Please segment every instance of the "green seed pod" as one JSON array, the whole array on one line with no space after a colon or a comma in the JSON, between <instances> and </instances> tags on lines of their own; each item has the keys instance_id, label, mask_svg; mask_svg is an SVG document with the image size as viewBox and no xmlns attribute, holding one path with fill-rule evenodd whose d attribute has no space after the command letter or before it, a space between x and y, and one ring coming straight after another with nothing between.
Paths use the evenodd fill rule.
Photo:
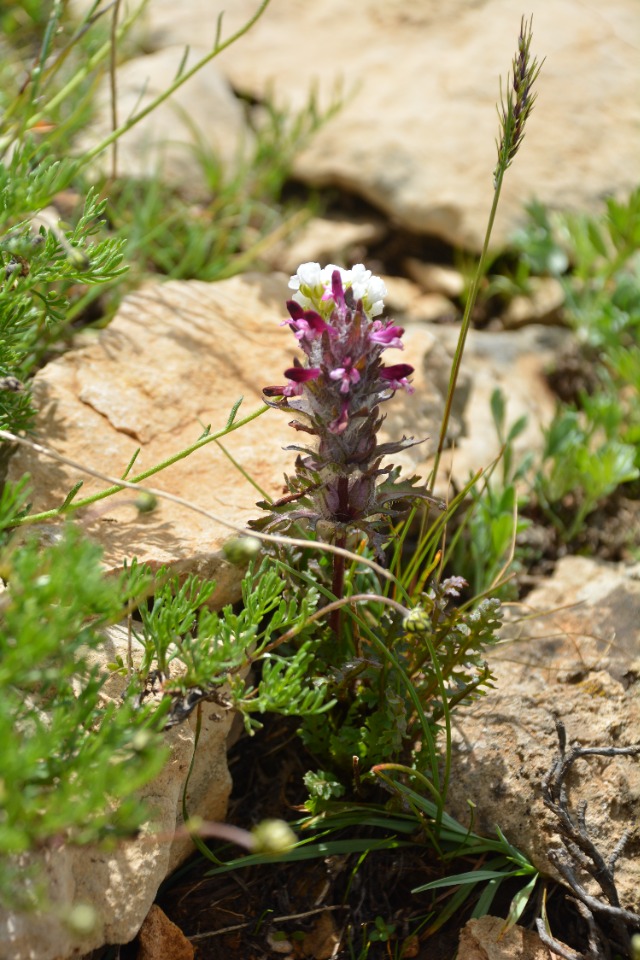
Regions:
<instances>
[{"instance_id":1,"label":"green seed pod","mask_svg":"<svg viewBox=\"0 0 640 960\"><path fill-rule=\"evenodd\" d=\"M249 536L234 538L226 542L223 546L223 552L226 559L233 564L240 565L246 564L257 557L260 552L261 546L260 540L255 537Z\"/></svg>"},{"instance_id":2,"label":"green seed pod","mask_svg":"<svg viewBox=\"0 0 640 960\"><path fill-rule=\"evenodd\" d=\"M289 852L295 844L297 839L294 833L285 821L274 819L267 819L258 824L252 831L255 853L278 854Z\"/></svg>"}]
</instances>

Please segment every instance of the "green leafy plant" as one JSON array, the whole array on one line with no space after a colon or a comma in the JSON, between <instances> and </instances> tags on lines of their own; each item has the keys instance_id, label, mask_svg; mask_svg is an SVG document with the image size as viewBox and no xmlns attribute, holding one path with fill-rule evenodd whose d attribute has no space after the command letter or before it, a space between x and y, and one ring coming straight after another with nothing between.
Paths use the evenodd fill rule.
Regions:
<instances>
[{"instance_id":1,"label":"green leafy plant","mask_svg":"<svg viewBox=\"0 0 640 960\"><path fill-rule=\"evenodd\" d=\"M314 672L329 679L329 692L336 703L321 720L309 715L301 725L302 740L316 758L350 779L355 756L364 771L383 761L398 760L433 775L436 795L446 790L439 773L434 743L440 727L448 722L450 710L459 703L468 702L491 682L482 652L495 640L500 620L500 605L498 600L485 600L474 610L465 611L451 604L463 583L455 577L430 586L399 616L398 604L376 610L379 593L353 593L352 597L369 598L366 613L351 616L345 624L339 644L330 634L316 644ZM317 809L328 791L325 778L308 783Z\"/></svg>"},{"instance_id":2,"label":"green leafy plant","mask_svg":"<svg viewBox=\"0 0 640 960\"><path fill-rule=\"evenodd\" d=\"M111 842L134 833L150 812L136 797L136 790L159 772L168 754L160 738L165 707L140 707L131 690L121 703L103 696L109 670L92 665L92 656L104 643L103 630L123 616L130 602L145 586L140 574L109 579L100 568L100 551L70 527L61 531L55 543L45 548L34 537L19 545L9 539L0 556L1 576L11 584L0 596L0 730L5 746L0 757L0 897L11 899L18 862L10 857L67 843ZM0 507L4 526L23 497L10 498L5 491Z\"/></svg>"},{"instance_id":3,"label":"green leafy plant","mask_svg":"<svg viewBox=\"0 0 640 960\"><path fill-rule=\"evenodd\" d=\"M521 880L524 884L513 897L505 924L505 930L517 922L534 892L540 874L526 857L497 830L495 838L481 837L440 809L432 797L430 782L411 768L396 764L379 764L366 775L366 782L379 782L392 799L385 805L337 800L325 805L322 811L294 824L300 837L295 846L269 859L260 853L253 853L225 861L215 858L216 865L208 870L209 877L270 862L297 862L322 857L370 854L383 851L423 848L425 856L435 852L442 866L444 876L414 888L413 894L451 890L451 896L432 909L420 924L424 936L431 936L459 912L467 901L474 903L472 916L479 917L488 913L502 885L508 881ZM447 865L462 859L477 866L467 872L450 874ZM374 919L374 929L384 933L382 925ZM437 822L440 826L436 836L432 825ZM393 935L382 917L390 940ZM371 932L365 931L365 939L372 941Z\"/></svg>"},{"instance_id":4,"label":"green leafy plant","mask_svg":"<svg viewBox=\"0 0 640 960\"><path fill-rule=\"evenodd\" d=\"M101 843L132 836L151 812L138 801L136 790L158 773L167 756L160 733L173 718L174 693L207 677L208 685L221 663L247 661L247 647L265 611L248 598L249 613L223 617L224 630L210 612L199 609L214 585L192 583L175 597L158 587L159 601L146 621L148 663L161 657L168 668L176 654L170 644L180 640L184 680L165 696L159 708L141 706L141 673L123 662L99 668L93 665L104 642L103 629L145 604L154 579L135 565L118 579L103 575L99 552L70 527L56 527L49 546L35 534L8 536L11 529L36 523L38 518L27 505L26 482L13 487L3 482L0 494L1 574L6 586L0 598L0 725L7 745L0 761L0 897L11 901L21 854L72 844ZM106 64L133 21L130 17L105 37L96 4L78 28L63 19L63 4L56 1L46 13L43 37L18 91L13 81L2 85L0 128L0 206L3 222L0 244L3 276L0 288L0 428L5 444L27 442L47 456L47 449L22 436L34 419L28 381L57 339L63 337L92 288L118 282L123 274L123 237L105 236L105 202L90 188L74 225L64 224L45 210L64 189L81 189L80 169L150 111L139 112L91 152L76 160L66 159L69 140L85 121L97 70ZM251 19L227 42L217 36L213 51L194 68L174 80L171 90L246 31L268 5L265 0ZM261 597L279 608L269 615L278 626L293 606L279 607L273 577L265 577ZM121 703L105 697L105 684L117 673L130 678ZM79 482L49 518L73 514ZM213 438L208 429L196 444L177 454L177 460ZM3 58L3 71L16 69L17 57ZM234 420L239 403L233 409L224 432L239 426ZM184 635L167 639L170 627L182 626ZM98 499L122 488L126 480L97 495ZM244 624L239 641L230 635L233 627ZM131 472L135 458L124 469L125 478ZM172 608L167 620L157 611ZM149 109L170 95L166 90ZM197 607L199 633L193 631ZM248 692L239 684L238 699Z\"/></svg>"},{"instance_id":5,"label":"green leafy plant","mask_svg":"<svg viewBox=\"0 0 640 960\"><path fill-rule=\"evenodd\" d=\"M133 632L145 651L138 671L143 679L154 669L162 674L164 692L172 696L197 691L190 701L194 708L201 699L214 699L223 684L230 684L230 692L224 696L224 706L237 708L243 715L248 733L260 725L254 714L270 712L303 716L316 714L331 708L332 702L326 695L327 682L310 676L311 649L309 641L302 643L292 656L283 657L269 650L274 632L288 630L305 632L306 624L317 603L318 593L312 589L297 598L283 599L284 581L272 565L266 560L257 571L250 570L242 583L243 603L237 614L229 604L218 613L206 605L215 587L213 583L191 575L182 584L164 571L159 572L151 606L141 608L142 630ZM261 662L261 681L256 687L246 676L249 665Z\"/></svg>"},{"instance_id":6,"label":"green leafy plant","mask_svg":"<svg viewBox=\"0 0 640 960\"><path fill-rule=\"evenodd\" d=\"M621 485L636 479L640 474L635 462L637 452L634 446L622 442L607 433L607 420L609 427L617 421L620 411L617 404L586 402L591 419L570 407L560 410L545 434L542 468L535 477L534 488L540 505L566 542L572 540L583 526L586 518L597 506L600 501L611 494Z\"/></svg>"},{"instance_id":7,"label":"green leafy plant","mask_svg":"<svg viewBox=\"0 0 640 960\"><path fill-rule=\"evenodd\" d=\"M448 545L446 557L447 566L456 571L468 581L472 595L477 596L493 589L502 599L513 599L517 591L507 580L508 576L518 572L521 562L514 559L516 536L527 528L530 522L518 515L518 507L523 498L519 491L533 464L533 455L529 453L521 458L519 464L515 462L514 442L526 427L527 419L524 415L506 428L506 400L501 390L496 387L491 396L491 412L501 448L500 455L482 477L475 478L470 490L471 504L464 504L463 516Z\"/></svg>"},{"instance_id":8,"label":"green leafy plant","mask_svg":"<svg viewBox=\"0 0 640 960\"><path fill-rule=\"evenodd\" d=\"M640 430L640 404L638 400L640 375L640 188L636 188L624 202L610 197L606 203L606 212L602 216L550 213L537 202L528 208L529 222L514 238L514 244L520 255L520 260L532 273L553 275L559 279L565 294L565 315L576 334L583 364L589 369L590 394L606 395L610 410L617 404L621 441L636 444ZM582 407L584 397L575 397ZM585 402L587 418L592 416Z\"/></svg>"},{"instance_id":9,"label":"green leafy plant","mask_svg":"<svg viewBox=\"0 0 640 960\"><path fill-rule=\"evenodd\" d=\"M33 411L25 381L34 372L51 342L60 336L66 326L72 288L100 285L114 280L127 270L122 263L123 240L95 237L103 225L104 200L99 202L94 191L88 193L82 214L75 228L64 232L54 224L38 226L32 218L24 219L26 211L38 209L45 198L49 196L58 173L58 164L45 164L28 175L23 168L24 156L16 151L7 168L0 162L0 208L6 226L0 238L0 254L4 276L0 297L0 372L4 378L0 396L0 426L5 429L21 431L31 424Z\"/></svg>"}]
</instances>

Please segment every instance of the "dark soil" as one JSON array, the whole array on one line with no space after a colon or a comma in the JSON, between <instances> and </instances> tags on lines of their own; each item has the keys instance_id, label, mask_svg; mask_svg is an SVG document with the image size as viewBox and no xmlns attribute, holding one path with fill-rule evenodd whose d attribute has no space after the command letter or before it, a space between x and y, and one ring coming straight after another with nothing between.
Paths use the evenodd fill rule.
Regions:
<instances>
[{"instance_id":1,"label":"dark soil","mask_svg":"<svg viewBox=\"0 0 640 960\"><path fill-rule=\"evenodd\" d=\"M445 867L416 831L415 842L401 850L372 852L367 855L331 856L299 863L276 864L208 877L213 864L201 856L195 857L164 883L156 901L196 948L197 960L275 960L280 957L315 960L396 960L454 960L460 931L471 915L475 901L464 904L440 930L432 929L457 888L417 894L412 889L443 875L482 868L482 862L461 859L450 861ZM266 817L300 818L299 800L303 798L302 774L314 765L295 735L295 723L274 716L254 738L243 737L230 754L230 764L235 780L228 821L246 827ZM546 909L554 930L562 930L566 944L579 948L586 932L563 890L551 882L546 885ZM492 915L506 917L511 899L523 884L519 881L504 884L491 908ZM530 926L541 909L536 897L519 922ZM117 960L137 960L137 940L120 949ZM389 940L369 940L379 917L387 926ZM236 855L238 851L218 848L216 852L224 860ZM374 830L359 832L375 840Z\"/></svg>"},{"instance_id":2,"label":"dark soil","mask_svg":"<svg viewBox=\"0 0 640 960\"><path fill-rule=\"evenodd\" d=\"M459 911L443 929L430 935L427 928L437 919L452 892L412 894L412 889L444 875L443 865L422 842L417 829L415 843L400 850L373 852L367 855L333 856L299 863L277 864L210 877L206 873L214 866L201 857L195 858L164 885L157 903L197 946L199 960L257 960L280 956L380 959L392 956L450 960L456 953L459 930L473 910L472 902ZM227 821L246 827L270 817L299 820L305 792L302 781L303 774L316 766L295 735L295 723L275 716L254 738L243 737L229 756L234 788ZM361 953L378 917L394 928L388 941L372 942L368 953ZM474 869L480 864L463 861L446 866L446 872ZM359 834L375 840L376 832L370 829ZM237 853L227 848L221 855L227 859ZM291 950L281 951L285 941L291 944Z\"/></svg>"}]
</instances>

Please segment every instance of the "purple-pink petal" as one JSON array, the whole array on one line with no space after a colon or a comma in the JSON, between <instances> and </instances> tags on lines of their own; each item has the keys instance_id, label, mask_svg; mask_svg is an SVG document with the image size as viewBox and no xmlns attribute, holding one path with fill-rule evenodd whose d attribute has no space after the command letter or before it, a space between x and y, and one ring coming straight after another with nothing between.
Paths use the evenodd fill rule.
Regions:
<instances>
[{"instance_id":1,"label":"purple-pink petal","mask_svg":"<svg viewBox=\"0 0 640 960\"><path fill-rule=\"evenodd\" d=\"M341 275L339 270L334 270L332 275L331 286L332 293L331 296L336 305L342 305L344 302L344 290Z\"/></svg>"},{"instance_id":2,"label":"purple-pink petal","mask_svg":"<svg viewBox=\"0 0 640 960\"><path fill-rule=\"evenodd\" d=\"M341 407L340 415L328 424L328 428L331 433L338 435L342 433L346 430L348 423L348 401L344 401Z\"/></svg>"},{"instance_id":3,"label":"purple-pink petal","mask_svg":"<svg viewBox=\"0 0 640 960\"><path fill-rule=\"evenodd\" d=\"M414 372L414 368L408 364L397 364L395 365L380 368L379 373L380 377L387 381L390 388L395 390L403 388L409 393L414 392L414 389L406 378Z\"/></svg>"},{"instance_id":4,"label":"purple-pink petal","mask_svg":"<svg viewBox=\"0 0 640 960\"><path fill-rule=\"evenodd\" d=\"M304 310L296 301L288 301L287 306L292 319L284 321L284 324L289 324L295 332L295 336L300 340L305 338L310 338L314 336L319 336L326 331L331 335L335 335L336 331L328 324L324 320L316 311L310 310Z\"/></svg>"},{"instance_id":5,"label":"purple-pink petal","mask_svg":"<svg viewBox=\"0 0 640 960\"><path fill-rule=\"evenodd\" d=\"M344 367L335 368L329 375L332 380L342 380L340 391L347 394L351 383L355 384L361 379L359 371L353 366L350 358L345 358L344 363Z\"/></svg>"},{"instance_id":6,"label":"purple-pink petal","mask_svg":"<svg viewBox=\"0 0 640 960\"><path fill-rule=\"evenodd\" d=\"M303 384L306 382L317 378L321 373L320 368L306 368L299 366L295 366L284 371L291 382L284 388L284 396L291 397L301 395L304 389Z\"/></svg>"},{"instance_id":7,"label":"purple-pink petal","mask_svg":"<svg viewBox=\"0 0 640 960\"><path fill-rule=\"evenodd\" d=\"M299 366L295 366L285 370L284 373L287 378L297 383L301 383L315 379L319 376L321 372L320 368L306 368Z\"/></svg>"},{"instance_id":8,"label":"purple-pink petal","mask_svg":"<svg viewBox=\"0 0 640 960\"><path fill-rule=\"evenodd\" d=\"M287 309L292 319L295 320L301 319L304 315L304 310L300 304L293 300L289 300L286 304Z\"/></svg>"},{"instance_id":9,"label":"purple-pink petal","mask_svg":"<svg viewBox=\"0 0 640 960\"><path fill-rule=\"evenodd\" d=\"M372 326L372 332L369 333L369 339L373 342L381 344L388 347L403 349L401 338L404 333L404 328L390 324L386 327L379 321L375 321Z\"/></svg>"},{"instance_id":10,"label":"purple-pink petal","mask_svg":"<svg viewBox=\"0 0 640 960\"><path fill-rule=\"evenodd\" d=\"M379 371L380 376L390 380L403 378L409 376L414 372L414 368L408 364L402 363L389 366L382 366Z\"/></svg>"}]
</instances>

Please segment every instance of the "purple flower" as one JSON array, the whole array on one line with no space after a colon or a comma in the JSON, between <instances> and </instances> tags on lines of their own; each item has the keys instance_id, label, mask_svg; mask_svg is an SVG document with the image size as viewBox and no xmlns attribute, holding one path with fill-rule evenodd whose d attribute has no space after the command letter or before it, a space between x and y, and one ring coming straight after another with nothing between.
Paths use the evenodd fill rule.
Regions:
<instances>
[{"instance_id":1,"label":"purple flower","mask_svg":"<svg viewBox=\"0 0 640 960\"><path fill-rule=\"evenodd\" d=\"M321 372L320 368L304 368L299 366L295 366L284 370L285 375L292 383L286 386L283 396L292 396L302 394L305 383L316 379L320 376Z\"/></svg>"},{"instance_id":2,"label":"purple flower","mask_svg":"<svg viewBox=\"0 0 640 960\"><path fill-rule=\"evenodd\" d=\"M285 376L292 382L283 386L274 386L263 388L263 393L267 396L279 396L288 397L302 394L304 383L317 378L321 372L319 368L306 368L299 366L294 366L284 371Z\"/></svg>"},{"instance_id":3,"label":"purple flower","mask_svg":"<svg viewBox=\"0 0 640 960\"><path fill-rule=\"evenodd\" d=\"M305 354L304 365L298 360L284 373L289 382L284 386L265 388L264 393L274 407L296 413L291 426L316 438L315 446L294 446L298 453L295 475L286 479L290 494L273 505L262 504L271 516L257 524L262 527L286 527L303 520L313 527L322 520L322 530L335 530L336 542L343 541L349 528L360 528L370 536L377 550L384 541L382 531L386 531L399 500L425 495L415 488L416 479L399 481L399 468L381 465L383 458L416 443L412 438L378 443L377 434L384 418L378 408L400 388L413 392L408 380L414 369L407 363L385 366L380 359L386 348L402 349L403 328L386 319L375 319L383 310L384 283L359 264L349 272L333 265L321 269L318 263L303 264L289 285L297 292L287 306L291 319L287 321Z\"/></svg>"},{"instance_id":4,"label":"purple flower","mask_svg":"<svg viewBox=\"0 0 640 960\"><path fill-rule=\"evenodd\" d=\"M336 368L329 373L329 377L333 380L337 380L341 381L340 390L341 393L348 393L351 384L357 384L360 380L360 373L352 364L351 358L347 357L343 362L344 366Z\"/></svg>"},{"instance_id":5,"label":"purple flower","mask_svg":"<svg viewBox=\"0 0 640 960\"><path fill-rule=\"evenodd\" d=\"M376 320L372 325L369 335L369 339L374 343L382 344L387 347L402 349L404 348L401 338L404 333L404 328L396 326L390 321L385 322Z\"/></svg>"},{"instance_id":6,"label":"purple flower","mask_svg":"<svg viewBox=\"0 0 640 960\"><path fill-rule=\"evenodd\" d=\"M296 338L300 340L306 339L310 340L314 337L319 337L325 331L331 335L335 335L335 331L330 327L316 311L310 310L303 310L299 304L292 300L287 302L287 308L291 316L291 320L284 320L283 325L289 324L294 331Z\"/></svg>"},{"instance_id":7,"label":"purple flower","mask_svg":"<svg viewBox=\"0 0 640 960\"><path fill-rule=\"evenodd\" d=\"M333 434L339 435L346 430L348 423L348 418L347 414L348 408L348 403L346 400L342 405L339 416L337 417L328 424L328 430Z\"/></svg>"},{"instance_id":8,"label":"purple flower","mask_svg":"<svg viewBox=\"0 0 640 960\"><path fill-rule=\"evenodd\" d=\"M394 390L404 388L410 394L414 392L414 389L406 378L414 372L414 368L408 364L398 364L390 366L384 366L380 368L379 375L388 382L387 386Z\"/></svg>"}]
</instances>

